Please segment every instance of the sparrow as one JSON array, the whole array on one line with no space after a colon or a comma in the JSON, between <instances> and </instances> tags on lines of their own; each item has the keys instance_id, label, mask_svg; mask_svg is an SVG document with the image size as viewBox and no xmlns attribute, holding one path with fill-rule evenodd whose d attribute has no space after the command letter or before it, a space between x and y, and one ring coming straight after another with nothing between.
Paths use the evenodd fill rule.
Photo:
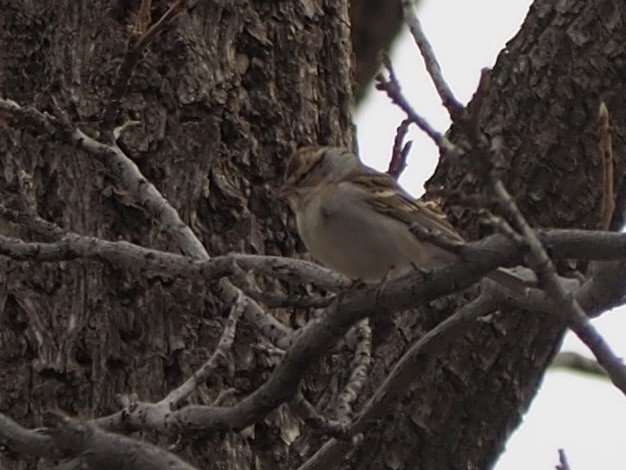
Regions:
<instances>
[{"instance_id":1,"label":"sparrow","mask_svg":"<svg viewBox=\"0 0 626 470\"><path fill-rule=\"evenodd\" d=\"M312 257L328 267L351 278L367 282L377 282L405 274L416 268L427 270L452 264L458 259L458 255L434 244L420 239L410 229L415 223L427 230L460 241L464 240L441 212L431 205L413 198L389 175L375 170L363 164L355 154L346 148L334 147L304 147L297 150L288 161L284 184L279 190L279 196L287 199L295 215L298 233ZM489 272L488 277L519 294L524 294L528 288L521 278L502 268Z\"/></svg>"}]
</instances>

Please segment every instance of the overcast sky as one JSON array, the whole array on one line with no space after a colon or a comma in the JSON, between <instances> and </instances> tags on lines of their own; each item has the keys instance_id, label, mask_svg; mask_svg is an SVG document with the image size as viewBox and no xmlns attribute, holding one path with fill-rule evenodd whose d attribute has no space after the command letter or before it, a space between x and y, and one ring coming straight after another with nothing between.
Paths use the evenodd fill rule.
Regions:
<instances>
[{"instance_id":1,"label":"overcast sky","mask_svg":"<svg viewBox=\"0 0 626 470\"><path fill-rule=\"evenodd\" d=\"M564 448L572 470L626 468L626 398L608 382L561 371L550 371L546 375L540 390L524 420L507 445L507 449L496 465L497 470L553 469L558 460L558 448ZM467 102L475 90L481 69L492 66L500 50L518 31L530 4L530 0L422 0L418 15L440 61L444 75L459 100ZM358 140L361 157L370 165L382 170L386 169L396 128L404 116L382 93L372 90L357 114ZM416 111L442 132L447 129L449 121L427 76L417 49L406 29L392 53L392 61L404 92ZM414 142L407 169L400 180L404 187L417 197L422 194L424 181L433 173L439 153L432 143L415 129L410 135ZM626 354L626 343L623 338L626 330L626 308L604 314L593 322L616 353L622 357ZM562 350L573 350L589 356L586 347L568 333Z\"/></svg>"}]
</instances>

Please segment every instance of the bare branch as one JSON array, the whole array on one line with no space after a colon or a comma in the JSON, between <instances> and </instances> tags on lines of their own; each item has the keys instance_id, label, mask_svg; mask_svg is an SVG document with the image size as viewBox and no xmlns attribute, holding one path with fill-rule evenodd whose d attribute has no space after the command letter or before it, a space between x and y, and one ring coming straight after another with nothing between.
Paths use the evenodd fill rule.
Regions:
<instances>
[{"instance_id":1,"label":"bare branch","mask_svg":"<svg viewBox=\"0 0 626 470\"><path fill-rule=\"evenodd\" d=\"M147 248L124 241L110 241L63 231L53 224L39 219L52 227L56 238L63 236L62 240L52 243L28 242L15 238L0 236L0 253L18 260L51 261L64 261L79 258L91 258L156 273L173 274L192 278L215 279L235 273L236 268L273 278L280 279L294 285L310 282L323 289L335 292L350 286L351 281L337 273L313 262L292 258L234 253L220 256L202 261L176 254ZM617 260L626 257L626 234L620 233L570 229L541 229L533 231L555 259L569 258L587 260ZM416 229L416 237L458 252L468 260L477 262L486 256L510 266L520 263L526 251L503 235L491 235L477 242L451 243L432 232ZM22 216L20 212L8 210L16 216L18 221ZM502 249L506 253L494 254ZM42 234L49 234L44 227ZM0 216L4 211L0 205Z\"/></svg>"},{"instance_id":2,"label":"bare branch","mask_svg":"<svg viewBox=\"0 0 626 470\"><path fill-rule=\"evenodd\" d=\"M392 149L392 154L388 168L387 173L397 180L406 167L406 161L412 145L412 140L404 144L404 139L408 131L409 126L411 122L409 119L404 119L397 128Z\"/></svg>"},{"instance_id":3,"label":"bare branch","mask_svg":"<svg viewBox=\"0 0 626 470\"><path fill-rule=\"evenodd\" d=\"M289 327L284 325L269 313L265 312L257 302L246 296L244 315L247 320L262 334L268 338L274 345L282 349L287 349L291 341L292 331ZM243 293L230 282L226 279L221 279L218 284L218 295L226 305L232 305Z\"/></svg>"},{"instance_id":4,"label":"bare branch","mask_svg":"<svg viewBox=\"0 0 626 470\"><path fill-rule=\"evenodd\" d=\"M330 436L334 436L343 439L347 438L349 430L348 426L340 420L337 421L326 418L320 414L310 402L304 398L300 390L294 397L290 404L299 416L305 421L310 424L319 432Z\"/></svg>"},{"instance_id":5,"label":"bare branch","mask_svg":"<svg viewBox=\"0 0 626 470\"><path fill-rule=\"evenodd\" d=\"M172 22L185 7L186 0L176 0L174 4L164 13L162 17L144 31L145 23L150 17L150 2L143 1L137 16L134 33L129 41L128 49L123 61L118 70L116 80L107 104L102 116L100 128L101 134L105 141L113 143L115 138L111 132L115 124L115 116L120 105L122 99L126 92L133 70L145 48ZM136 36L137 32L141 35Z\"/></svg>"},{"instance_id":6,"label":"bare branch","mask_svg":"<svg viewBox=\"0 0 626 470\"><path fill-rule=\"evenodd\" d=\"M589 321L587 316L574 296L566 292L559 282L555 267L542 245L522 215L511 197L500 180L495 179L493 183L493 189L501 204L527 242L530 249L529 260L540 281L547 293L561 308L561 313L564 319L575 334L586 344L596 357L600 365L605 368L614 384L626 395L626 368L622 362L615 354Z\"/></svg>"},{"instance_id":7,"label":"bare branch","mask_svg":"<svg viewBox=\"0 0 626 470\"><path fill-rule=\"evenodd\" d=\"M418 272L380 286L369 286L359 289L350 289L338 296L333 305L326 313L312 320L291 337L285 357L266 382L234 406L227 407L215 406L188 406L170 413L159 423L147 423L145 417L154 405L137 402L132 410L125 410L114 415L96 420L97 424L113 429L150 429L193 432L198 429L242 429L257 421L281 404L292 399L303 376L309 368L332 348L354 323L369 315L385 315L398 310L414 307L420 303L466 287L497 267L510 254L506 251L489 249L475 262L461 261L445 268L434 270L426 279ZM559 315L558 307L549 299L534 296L542 292L538 290L533 290L532 295L519 300L528 308ZM507 240L502 236L493 239ZM539 299L531 305L531 299ZM492 261L496 264L484 264Z\"/></svg>"},{"instance_id":8,"label":"bare branch","mask_svg":"<svg viewBox=\"0 0 626 470\"><path fill-rule=\"evenodd\" d=\"M13 452L40 457L53 457L59 453L54 444L48 436L38 432L24 428L5 415L0 413L0 446Z\"/></svg>"},{"instance_id":9,"label":"bare branch","mask_svg":"<svg viewBox=\"0 0 626 470\"><path fill-rule=\"evenodd\" d=\"M455 98L452 91L443 77L440 66L437 60L431 45L423 31L419 20L415 13L411 0L402 0L402 4L405 20L424 60L425 66L442 101L443 106L447 109L452 119L460 115L464 108L462 104Z\"/></svg>"},{"instance_id":10,"label":"bare branch","mask_svg":"<svg viewBox=\"0 0 626 470\"><path fill-rule=\"evenodd\" d=\"M355 322L370 314L382 314L415 305L417 301L430 299L466 287L494 268L516 258L515 247L510 251L494 251L492 245L486 256L480 256L471 262L462 261L455 265L435 271L426 280L416 275L395 281L383 287L348 292L336 300L335 307L330 309L329 313L312 321L292 338L280 331L281 325L259 308L251 310L252 300L247 303L246 314L261 330L276 342L282 341L289 349L283 360L266 383L233 407L205 406L189 406L171 413L158 423L155 428L190 431L201 428L240 429L256 421L273 409L293 396L305 371L334 345ZM156 410L155 405L136 403L130 413L126 410L111 417L102 418L96 422L114 426L142 427L147 425L142 416L148 415L150 409ZM221 285L220 297L230 305L240 296L240 292L225 280ZM24 113L34 123L55 123L54 128L58 128L56 119L40 113ZM97 146L85 144L82 138L73 142L91 152L104 148L105 157L109 147L96 142ZM118 172L125 172L126 156L120 151L121 158L114 161L120 165ZM199 259L208 260L207 252L195 251ZM156 208L158 199L149 194L147 197ZM480 242L475 247L484 247L486 243ZM260 313L261 319L254 317L255 313ZM0 110L7 102L0 102ZM461 251L465 253L465 246Z\"/></svg>"},{"instance_id":11,"label":"bare branch","mask_svg":"<svg viewBox=\"0 0 626 470\"><path fill-rule=\"evenodd\" d=\"M294 285L298 285L311 282L321 288L335 292L349 286L351 281L335 272L309 261L292 258L242 254L229 254L201 261L185 256L144 247L124 241L109 241L94 237L83 236L72 232L66 233L61 231L63 238L56 242L26 242L20 239L0 235L0 254L8 256L15 260L31 260L44 262L73 260L79 258L92 259L154 274L166 274L180 276L192 279L216 280L226 276L236 274L239 270L250 271L276 279L281 279Z\"/></svg>"},{"instance_id":12,"label":"bare branch","mask_svg":"<svg viewBox=\"0 0 626 470\"><path fill-rule=\"evenodd\" d=\"M496 309L498 305L496 299L489 293L482 293L479 297L463 307L454 314L439 324L414 343L396 364L385 380L377 389L374 394L364 406L351 428L352 433L362 432L374 420L381 417L388 408L390 403L406 391L419 372L423 373L423 368L417 369L418 360L422 364L434 365L435 360L439 353L481 316L490 313ZM338 459L347 449L346 443L332 438L297 470L309 470L329 468L330 464Z\"/></svg>"},{"instance_id":13,"label":"bare branch","mask_svg":"<svg viewBox=\"0 0 626 470\"><path fill-rule=\"evenodd\" d=\"M551 368L564 369L573 372L578 372L602 378L608 378L607 371L594 360L583 356L574 352L560 352L555 356L550 365Z\"/></svg>"},{"instance_id":14,"label":"bare branch","mask_svg":"<svg viewBox=\"0 0 626 470\"><path fill-rule=\"evenodd\" d=\"M336 292L349 285L350 281L334 272L313 263L297 259L241 254L224 255L205 261L197 261L184 256L145 248L125 242L112 242L70 233L57 243L28 243L18 239L0 236L0 253L16 259L30 259L40 261L66 260L83 257L129 267L150 273L175 275L186 278L212 280L245 270L297 284L311 282L324 289ZM582 259L616 260L626 257L626 234L575 230L550 229L536 231L537 236L555 259L569 258ZM613 261L592 265L590 269L593 274L582 287L578 298L591 315L596 315L614 306L624 303L624 285L621 281L626 274L625 262ZM521 263L526 252L525 248L501 235L493 235L480 241L451 247L459 252L460 257L465 261L500 266L513 266ZM270 316L271 320L261 322L266 330L283 331L278 337L288 336L289 329L279 324ZM302 299L302 305L323 306L327 302L326 298L313 298L310 302ZM281 302L299 304L299 298L276 298L269 299L277 304ZM435 243L443 242L431 233L419 234ZM237 297L224 292L230 301L234 301ZM13 216L22 217L16 212L12 212ZM249 309L247 315L256 314ZM52 224L53 230L61 230ZM255 320L254 324L259 326L259 321ZM286 347L288 341L280 347Z\"/></svg>"},{"instance_id":15,"label":"bare branch","mask_svg":"<svg viewBox=\"0 0 626 470\"><path fill-rule=\"evenodd\" d=\"M189 256L201 259L208 259L208 254L200 242L190 229L181 219L178 213L158 191L153 184L146 180L135 163L123 153L119 147L112 145L106 145L93 139L69 124L65 125L58 119L29 107L23 108L13 101L0 99L0 110L11 113L15 117L35 125L42 131L55 134L53 129L62 133L67 141L95 157L110 170L131 193L135 200L141 204L155 219L159 221L167 232L174 240L179 249Z\"/></svg>"},{"instance_id":16,"label":"bare branch","mask_svg":"<svg viewBox=\"0 0 626 470\"><path fill-rule=\"evenodd\" d=\"M24 108L13 101L0 98L0 112L7 113L15 119L24 121L37 129L56 136L60 133L66 140L95 157L110 170L125 186L133 197L159 222L174 241L179 249L189 256L206 262L210 257L202 244L188 225L183 222L178 213L151 183L144 177L135 163L116 145L106 145L87 136L80 129L73 127L64 118L60 119L41 112L31 107ZM263 310L254 300L249 299L244 315L248 320L263 332L271 331L273 340L281 342L278 346L284 346L288 340L286 327L281 327L277 321ZM223 302L230 302L239 297L241 291L226 280L220 290Z\"/></svg>"},{"instance_id":17,"label":"bare branch","mask_svg":"<svg viewBox=\"0 0 626 470\"><path fill-rule=\"evenodd\" d=\"M570 470L570 468L564 449L560 449L558 450L559 458L559 463L555 466L556 470Z\"/></svg>"},{"instance_id":18,"label":"bare branch","mask_svg":"<svg viewBox=\"0 0 626 470\"><path fill-rule=\"evenodd\" d=\"M43 219L36 214L28 212L19 211L12 209L0 204L0 218L4 219L26 228L34 233L47 238L54 239L61 238L65 233L62 228L55 224Z\"/></svg>"},{"instance_id":19,"label":"bare branch","mask_svg":"<svg viewBox=\"0 0 626 470\"><path fill-rule=\"evenodd\" d=\"M246 298L242 294L232 306L230 314L225 323L224 329L220 338L217 346L210 358L188 379L181 385L169 393L157 406L161 403L165 403L171 410L178 405L190 395L197 387L201 383L205 381L217 366L219 358L225 358L232 345L237 325L238 322L245 309Z\"/></svg>"},{"instance_id":20,"label":"bare branch","mask_svg":"<svg viewBox=\"0 0 626 470\"><path fill-rule=\"evenodd\" d=\"M51 433L52 440L59 449L71 455L77 456L91 469L142 470L146 469L163 470L194 470L195 468L171 453L149 443L106 432L90 424L65 418Z\"/></svg>"},{"instance_id":21,"label":"bare branch","mask_svg":"<svg viewBox=\"0 0 626 470\"><path fill-rule=\"evenodd\" d=\"M461 263L434 271L424 280L419 272L394 281L382 286L368 286L362 289L349 289L338 298L325 314L315 318L292 335L289 347L283 359L266 382L234 406L227 407L190 405L170 413L156 422L146 419L155 408L151 403L135 403L132 408L94 421L96 425L111 429L149 429L192 432L201 429L229 429L240 430L254 423L281 404L292 399L306 371L317 361L331 350L333 345L343 337L353 324L369 315L383 315L405 308L413 307L419 303L468 286L492 269L472 263Z\"/></svg>"},{"instance_id":22,"label":"bare branch","mask_svg":"<svg viewBox=\"0 0 626 470\"><path fill-rule=\"evenodd\" d=\"M398 105L405 113L410 121L419 127L441 150L447 154L457 156L463 153L461 149L452 143L444 136L439 132L432 128L429 123L415 112L402 93L401 88L389 59L385 58L383 62L388 72L389 76L388 80L381 74L377 75L376 80L376 89L384 91L394 104Z\"/></svg>"},{"instance_id":23,"label":"bare branch","mask_svg":"<svg viewBox=\"0 0 626 470\"><path fill-rule=\"evenodd\" d=\"M577 294L577 299L585 309L590 317L594 317L608 310L626 303L626 283L623 282L626 277L626 264L619 260L610 262L591 262L588 271L589 277L586 282L582 285Z\"/></svg>"}]
</instances>

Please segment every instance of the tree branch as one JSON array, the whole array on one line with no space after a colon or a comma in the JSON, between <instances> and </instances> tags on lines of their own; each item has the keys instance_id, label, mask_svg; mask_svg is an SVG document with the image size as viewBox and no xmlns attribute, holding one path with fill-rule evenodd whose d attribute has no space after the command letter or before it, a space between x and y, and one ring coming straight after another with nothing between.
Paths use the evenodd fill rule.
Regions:
<instances>
[{"instance_id":1,"label":"tree branch","mask_svg":"<svg viewBox=\"0 0 626 470\"><path fill-rule=\"evenodd\" d=\"M54 242L27 242L20 239L0 235L0 253L18 261L29 260L42 262L65 261L81 258L90 259L156 274L173 275L195 279L213 280L235 274L240 270L249 271L275 279L280 279L294 285L312 283L325 290L337 292L350 286L352 282L340 274L313 262L291 258L235 253L219 256L202 261L178 254L147 248L124 241L110 241L69 232L55 232L55 237L64 236L61 240ZM533 231L554 259L607 260L618 260L626 257L626 233L620 233L567 229L543 229ZM458 253L466 261L505 266L513 266L521 263L527 250L503 235L491 235L479 241L449 244L431 232L419 232L416 236L434 243L440 243ZM0 214L4 209L0 205Z\"/></svg>"},{"instance_id":2,"label":"tree branch","mask_svg":"<svg viewBox=\"0 0 626 470\"><path fill-rule=\"evenodd\" d=\"M35 431L26 429L5 415L0 413L0 446L14 452L37 457L53 457L59 454L54 444L49 436Z\"/></svg>"},{"instance_id":3,"label":"tree branch","mask_svg":"<svg viewBox=\"0 0 626 470\"><path fill-rule=\"evenodd\" d=\"M447 109L452 120L463 111L464 107L454 96L453 92L446 82L442 74L440 65L437 60L431 45L423 31L421 24L414 11L413 2L410 0L402 0L404 18L424 60L425 66L442 101L443 106Z\"/></svg>"},{"instance_id":4,"label":"tree branch","mask_svg":"<svg viewBox=\"0 0 626 470\"><path fill-rule=\"evenodd\" d=\"M555 267L548 255L503 185L502 181L496 178L493 183L493 188L495 193L505 210L512 219L520 232L527 242L530 249L529 258L532 262L533 268L547 293L558 305L564 319L572 330L590 349L600 364L608 373L613 383L626 395L626 368L622 362L615 354L589 321L588 317L574 296L564 290L558 280Z\"/></svg>"},{"instance_id":5,"label":"tree branch","mask_svg":"<svg viewBox=\"0 0 626 470\"><path fill-rule=\"evenodd\" d=\"M106 432L90 424L66 418L51 432L51 438L55 445L65 453L78 457L92 470L102 470L115 468L117 470L142 470L146 469L161 470L194 470L195 468L171 453L149 443Z\"/></svg>"},{"instance_id":6,"label":"tree branch","mask_svg":"<svg viewBox=\"0 0 626 470\"><path fill-rule=\"evenodd\" d=\"M64 233L63 238L56 242L26 242L20 239L0 235L0 253L17 261L31 260L40 262L67 261L77 259L91 259L153 274L181 276L192 279L216 280L226 276L237 274L239 270L250 271L275 279L280 279L294 285L310 282L323 289L335 292L349 286L351 281L335 272L309 261L290 258L232 253L201 261L185 256L163 251L147 248L125 241L109 241L94 237L83 236L75 233Z\"/></svg>"},{"instance_id":7,"label":"tree branch","mask_svg":"<svg viewBox=\"0 0 626 470\"><path fill-rule=\"evenodd\" d=\"M438 354L480 317L497 309L497 300L489 293L483 293L478 298L467 304L427 333L412 345L403 355L386 378L363 407L350 429L350 433L357 433L362 431L375 420L381 417L392 402L405 392L419 372L423 374L423 366L427 364L432 367ZM347 443L336 439L331 439L326 443L297 470L309 470L329 468L332 463L341 457L348 449ZM417 365L422 365L422 369L418 369Z\"/></svg>"},{"instance_id":8,"label":"tree branch","mask_svg":"<svg viewBox=\"0 0 626 470\"><path fill-rule=\"evenodd\" d=\"M606 379L608 375L605 369L594 360L586 357L574 352L560 352L555 356L550 365L550 368L559 369L564 369L573 372L578 372L589 375Z\"/></svg>"},{"instance_id":9,"label":"tree branch","mask_svg":"<svg viewBox=\"0 0 626 470\"><path fill-rule=\"evenodd\" d=\"M66 140L95 157L111 171L137 201L160 223L182 252L191 257L206 261L211 258L202 244L187 224L183 222L178 213L151 183L144 177L135 163L116 145L106 145L87 136L79 129L74 127L63 116L56 118L31 107L22 107L13 101L0 98L0 113L7 113L16 120L25 122L38 130ZM271 340L280 347L285 347L288 340L286 327L281 327L277 321L263 310L253 299L248 298L247 307L244 313L245 317L261 331L272 333ZM243 293L229 282L224 281L221 288L222 300L230 304ZM268 325L274 325L268 331Z\"/></svg>"}]
</instances>

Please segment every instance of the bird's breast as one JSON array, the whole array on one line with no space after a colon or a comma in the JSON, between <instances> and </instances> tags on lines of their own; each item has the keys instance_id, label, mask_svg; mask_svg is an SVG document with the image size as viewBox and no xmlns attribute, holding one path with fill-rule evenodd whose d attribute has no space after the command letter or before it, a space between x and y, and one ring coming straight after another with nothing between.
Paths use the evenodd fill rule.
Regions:
<instances>
[{"instance_id":1,"label":"bird's breast","mask_svg":"<svg viewBox=\"0 0 626 470\"><path fill-rule=\"evenodd\" d=\"M424 244L412 235L404 224L387 216L376 214L370 209L356 201L351 201L337 196L312 201L297 219L298 230L312 257L328 267L350 277L369 281L382 280L391 271L405 271L413 262L423 267L442 264L440 260L436 260L431 256L440 250L424 250Z\"/></svg>"}]
</instances>

